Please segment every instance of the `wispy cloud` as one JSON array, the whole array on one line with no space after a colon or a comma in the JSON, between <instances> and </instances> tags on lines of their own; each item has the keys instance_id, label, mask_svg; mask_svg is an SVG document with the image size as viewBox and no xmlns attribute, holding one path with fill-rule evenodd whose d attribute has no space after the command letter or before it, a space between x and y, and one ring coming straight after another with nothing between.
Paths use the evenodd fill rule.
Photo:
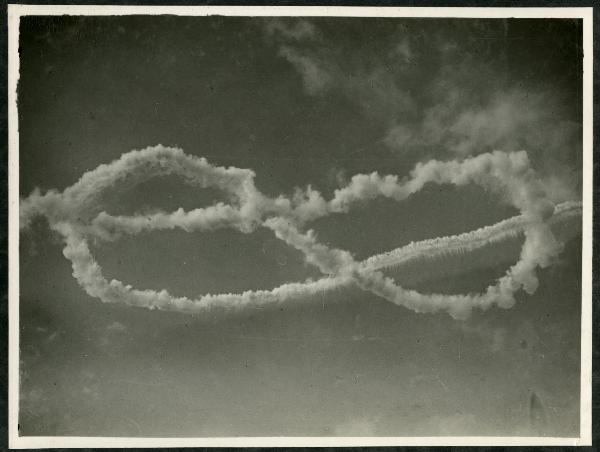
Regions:
<instances>
[{"instance_id":1,"label":"wispy cloud","mask_svg":"<svg viewBox=\"0 0 600 452\"><path fill-rule=\"evenodd\" d=\"M395 62L398 58L409 65L412 55L409 42L405 39L394 47L387 49L383 55L395 64L396 73L383 64L370 65L370 60L348 58L348 49L334 47L315 25L305 20L300 22L279 20L266 22L265 31L275 42L278 48L278 54L289 62L301 76L305 91L310 95L322 95L329 92L342 97L360 107L365 114L376 120L391 123L394 118L413 109L413 100L409 92L398 83L396 77L400 74L397 70L401 68Z\"/></svg>"},{"instance_id":2,"label":"wispy cloud","mask_svg":"<svg viewBox=\"0 0 600 452\"><path fill-rule=\"evenodd\" d=\"M324 67L318 60L302 54L296 50L289 46L281 46L279 53L282 57L286 58L296 69L302 77L305 89L309 94L313 95L321 93L330 88L332 82L334 82L333 75L329 72L328 68Z\"/></svg>"},{"instance_id":3,"label":"wispy cloud","mask_svg":"<svg viewBox=\"0 0 600 452\"><path fill-rule=\"evenodd\" d=\"M309 41L317 39L317 31L315 26L309 21L302 19L290 19L270 18L265 20L265 30L269 36L294 41Z\"/></svg>"},{"instance_id":4,"label":"wispy cloud","mask_svg":"<svg viewBox=\"0 0 600 452\"><path fill-rule=\"evenodd\" d=\"M280 19L267 25L266 32L277 44L279 54L290 62L301 76L306 93L312 96L329 94L343 97L359 108L362 113L382 129L382 140L393 153L416 161L434 157L466 157L496 150L527 150L557 200L579 199L582 138L582 123L565 105L569 104L567 94L551 85L526 81L524 77L511 82L507 62L506 25L496 21L490 32L495 37L493 49L483 39L472 39L488 32L490 27L473 23L468 31L462 30L463 39L457 38L460 33L447 33L442 26L438 29L432 24L408 25L387 31L381 39L366 40L353 47L318 21L300 23Z\"/></svg>"}]
</instances>

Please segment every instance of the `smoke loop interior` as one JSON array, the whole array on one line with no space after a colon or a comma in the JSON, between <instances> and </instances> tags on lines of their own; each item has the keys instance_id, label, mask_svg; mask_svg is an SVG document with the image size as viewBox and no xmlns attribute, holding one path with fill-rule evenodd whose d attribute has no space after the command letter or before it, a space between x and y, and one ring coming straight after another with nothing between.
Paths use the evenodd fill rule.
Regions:
<instances>
[{"instance_id":1,"label":"smoke loop interior","mask_svg":"<svg viewBox=\"0 0 600 452\"><path fill-rule=\"evenodd\" d=\"M119 159L84 174L79 181L62 192L52 191L42 194L37 191L21 201L21 228L27 227L33 217L41 214L47 218L51 228L61 234L66 244L63 253L72 263L73 275L87 293L105 302L184 312L201 312L208 309L232 309L294 300L345 285L353 285L417 312L448 311L454 318L465 318L474 306L485 309L494 304L506 308L513 306L515 293L522 289L531 294L537 289L536 268L549 266L562 248L550 229L549 223L565 216L580 214L581 204L573 202L554 205L549 201L524 152L507 153L496 151L460 161L443 162L434 160L416 166L407 178L400 180L395 176L381 176L377 173L355 175L347 186L337 190L331 200L325 200L320 193L310 187L290 198L283 196L272 198L265 196L254 186L254 172L246 169L217 167L209 164L205 159L187 155L181 150L160 145L126 153ZM107 281L87 244L90 238L101 241L114 240L125 234L136 234L143 231L179 228L188 231L234 228L247 234L258 227L268 227L280 239L303 253L308 263L317 267L324 275L320 280L284 284L271 290L252 290L237 294L205 294L196 299L173 296L166 291L138 290L115 279ZM473 183L500 194L504 200L520 210L521 215L478 230L454 236L422 241L357 262L349 252L328 247L318 242L312 230L303 231L306 223L331 214L346 212L357 202L383 196L400 201L417 192L427 183L464 185ZM450 252L472 250L518 233L524 233L525 237L519 259L504 275L482 293L457 295L427 294L405 289L383 274L380 269L421 257ZM216 187L229 195L229 202L189 211L159 212L147 215L115 216L98 210L98 200L103 191L125 180L136 183L161 175L179 175L187 183L201 187Z\"/></svg>"}]
</instances>

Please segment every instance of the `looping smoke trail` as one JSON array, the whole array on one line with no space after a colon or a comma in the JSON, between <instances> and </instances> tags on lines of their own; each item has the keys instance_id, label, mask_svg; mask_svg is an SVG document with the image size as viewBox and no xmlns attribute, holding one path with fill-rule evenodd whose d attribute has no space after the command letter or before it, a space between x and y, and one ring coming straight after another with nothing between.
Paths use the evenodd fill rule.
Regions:
<instances>
[{"instance_id":1,"label":"looping smoke trail","mask_svg":"<svg viewBox=\"0 0 600 452\"><path fill-rule=\"evenodd\" d=\"M455 318L466 318L473 307L484 309L494 305L509 309L515 302L514 295L520 289L532 295L538 286L536 270L550 265L562 250L549 225L581 214L581 203L571 202L555 205L549 201L524 151L509 153L496 151L460 161L443 162L434 160L416 166L407 178L401 180L396 176L381 176L377 173L355 175L347 186L336 191L329 202L309 186L304 192L298 190L293 197L268 198L254 186L254 171L232 167L226 168L210 165L205 159L187 155L181 149L158 146L125 153L121 158L84 174L79 181L61 193L52 190L44 194L36 191L21 201L20 218L21 228L26 228L35 216L46 216L51 228L63 237L65 244L63 255L72 262L73 276L89 295L108 303L121 303L148 308L186 312L200 312L210 309L233 309L294 300L344 286L354 285L416 312L446 311ZM251 290L238 294L205 294L196 299L173 296L166 291L140 290L114 279L108 282L87 246L90 238L102 241L116 240L124 234L137 234L144 231L180 228L189 232L231 227L247 234L259 227L271 229L277 237L303 253L307 262L317 267L325 276L319 280L284 284L271 290ZM382 196L401 201L422 189L427 183L463 185L476 184L497 193L507 203L519 209L521 215L464 234L421 241L357 262L349 252L328 247L318 242L313 230L301 231L307 223L330 214L347 212L359 202ZM481 294L425 294L403 288L381 273L381 269L405 264L413 260L475 250L520 234L525 236L519 259L498 281ZM104 191L118 184L135 184L160 175L177 175L187 183L203 188L214 187L228 194L231 201L189 211L157 212L149 215L115 216L100 210L99 199Z\"/></svg>"}]
</instances>

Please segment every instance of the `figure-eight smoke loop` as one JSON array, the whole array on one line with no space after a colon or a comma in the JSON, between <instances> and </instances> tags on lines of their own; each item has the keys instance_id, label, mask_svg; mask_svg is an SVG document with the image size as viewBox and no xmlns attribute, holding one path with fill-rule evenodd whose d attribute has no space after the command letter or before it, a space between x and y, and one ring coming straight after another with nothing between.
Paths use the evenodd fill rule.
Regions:
<instances>
[{"instance_id":1,"label":"figure-eight smoke loop","mask_svg":"<svg viewBox=\"0 0 600 452\"><path fill-rule=\"evenodd\" d=\"M246 169L217 167L209 164L205 159L187 155L181 150L160 145L127 153L117 160L84 174L79 181L61 193L52 190L44 194L37 191L21 201L20 226L25 229L36 215L46 216L51 228L61 234L66 244L63 253L72 263L73 275L88 294L105 302L184 312L202 312L209 309L231 309L289 301L343 286L353 285L417 312L448 311L454 318L465 318L473 307L485 309L493 305L508 308L515 303L514 294L522 289L531 295L537 288L536 268L549 266L563 248L550 229L550 222L581 213L581 204L574 202L555 205L548 200L542 185L529 163L526 152L507 153L496 151L460 161L430 161L416 166L407 178L399 180L397 176L381 176L377 173L355 175L347 186L337 190L331 200L325 200L319 192L309 187L291 197L270 198L262 194L254 185L254 172ZM205 294L196 299L173 296L166 291L140 290L115 279L107 281L89 249L88 240L113 241L125 234L136 234L144 231L180 228L188 232L232 228L248 234L260 226L271 229L277 237L303 253L307 262L317 267L325 275L319 280L284 284L271 290L251 290L238 294ZM520 215L497 224L459 235L422 241L358 262L346 251L328 247L318 242L313 230L303 231L307 223L330 214L347 212L358 203L382 196L401 201L422 189L426 183L463 185L476 184L499 195L503 201L519 209ZM500 278L482 293L457 295L427 294L402 288L379 270L425 256L434 256L456 251L470 251L521 233L525 236L518 261ZM229 194L229 202L189 211L157 212L149 215L113 216L101 210L100 198L104 191L118 184L137 184L152 177L176 174L187 183L201 188L214 187Z\"/></svg>"}]
</instances>

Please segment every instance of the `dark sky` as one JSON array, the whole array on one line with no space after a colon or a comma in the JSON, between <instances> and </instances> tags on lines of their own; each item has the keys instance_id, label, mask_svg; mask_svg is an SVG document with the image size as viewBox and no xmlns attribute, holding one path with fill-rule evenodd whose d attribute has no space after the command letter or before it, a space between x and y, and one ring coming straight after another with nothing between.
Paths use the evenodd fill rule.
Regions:
<instances>
[{"instance_id":1,"label":"dark sky","mask_svg":"<svg viewBox=\"0 0 600 452\"><path fill-rule=\"evenodd\" d=\"M20 190L25 197L35 188L64 190L86 172L133 149L159 144L177 146L214 164L254 169L257 187L268 195L286 194L310 184L328 196L355 173L405 174L419 161L458 159L492 150L526 150L555 202L580 198L581 170L582 67L581 22L564 20L382 19L283 19L148 17L25 17L21 21L19 98ZM569 240L559 262L540 272L540 289L532 296L520 293L515 308L474 313L468 321L456 321L446 314L418 314L356 289L339 290L283 308L201 317L104 304L86 295L73 278L59 239L40 221L21 235L21 433L27 435L129 436L524 435L578 436L579 419L580 230L576 223L562 235ZM232 230L188 234L181 231L147 233L96 246L93 251L106 274L141 288L166 289L177 296L268 288L318 275L302 261L302 256L262 228L248 236ZM402 203L379 200L347 214L326 217L311 224L321 241L365 257L417 240L469 231L516 214L492 194L475 187L443 187L428 188ZM399 282L426 292L460 293L481 291L517 260L517 241L487 250L470 266L470 257L450 258L394 274ZM124 191L116 189L104 199L110 213L199 207L223 196L210 190L200 193L175 178L162 177Z\"/></svg>"}]
</instances>

